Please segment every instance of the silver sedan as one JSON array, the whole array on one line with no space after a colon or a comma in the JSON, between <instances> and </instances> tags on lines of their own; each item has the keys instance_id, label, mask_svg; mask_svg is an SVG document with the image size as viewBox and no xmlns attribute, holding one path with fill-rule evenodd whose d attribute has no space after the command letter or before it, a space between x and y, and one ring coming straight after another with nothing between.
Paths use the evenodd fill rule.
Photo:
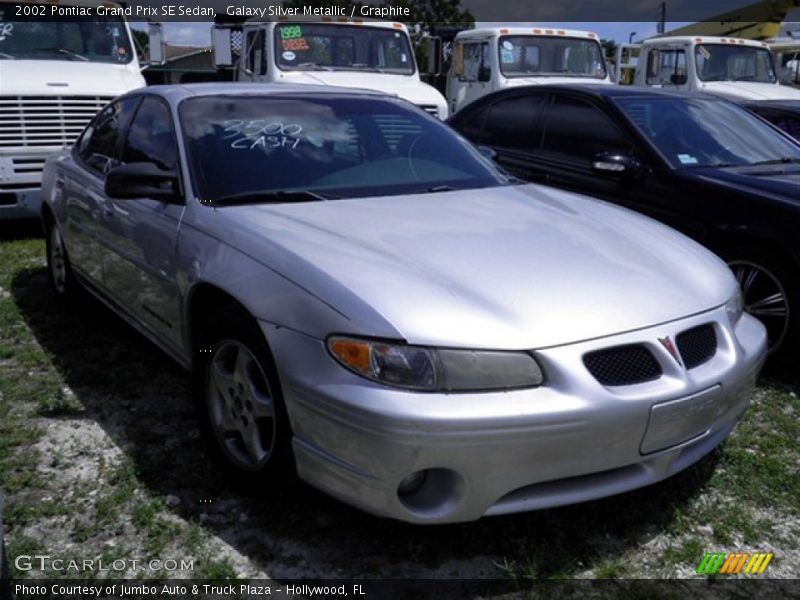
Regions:
<instances>
[{"instance_id":1,"label":"silver sedan","mask_svg":"<svg viewBox=\"0 0 800 600\"><path fill-rule=\"evenodd\" d=\"M96 116L74 146L46 162L43 192L49 274L57 297L69 301L86 288L189 370L213 450L236 480L277 484L293 474L331 495L371 513L417 523L444 523L585 501L655 483L691 465L724 441L746 409L765 354L765 328L743 312L739 290L729 269L711 253L669 228L621 208L569 193L513 181L446 126L402 100L375 93L324 87L213 84L142 89L117 99Z\"/></svg>"}]
</instances>

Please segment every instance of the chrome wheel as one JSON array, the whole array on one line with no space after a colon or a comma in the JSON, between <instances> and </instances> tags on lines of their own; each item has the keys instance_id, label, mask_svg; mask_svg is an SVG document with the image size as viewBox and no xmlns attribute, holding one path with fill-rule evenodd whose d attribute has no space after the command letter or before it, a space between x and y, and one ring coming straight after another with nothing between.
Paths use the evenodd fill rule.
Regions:
<instances>
[{"instance_id":1,"label":"chrome wheel","mask_svg":"<svg viewBox=\"0 0 800 600\"><path fill-rule=\"evenodd\" d=\"M228 459L241 469L254 471L263 467L269 462L274 450L276 439L275 407L267 379L258 361L245 345L235 340L224 340L217 345L207 365L206 382L206 395L211 426L223 451Z\"/></svg>"},{"instance_id":2,"label":"chrome wheel","mask_svg":"<svg viewBox=\"0 0 800 600\"><path fill-rule=\"evenodd\" d=\"M67 274L66 255L61 236L57 227L53 225L50 230L49 259L49 265L53 286L58 294L63 295L66 293L67 279Z\"/></svg>"},{"instance_id":3,"label":"chrome wheel","mask_svg":"<svg viewBox=\"0 0 800 600\"><path fill-rule=\"evenodd\" d=\"M769 352L774 352L783 342L790 325L790 310L786 292L780 280L769 270L757 263L745 260L736 260L729 263L742 290L746 312L758 319L765 325L768 335Z\"/></svg>"}]
</instances>

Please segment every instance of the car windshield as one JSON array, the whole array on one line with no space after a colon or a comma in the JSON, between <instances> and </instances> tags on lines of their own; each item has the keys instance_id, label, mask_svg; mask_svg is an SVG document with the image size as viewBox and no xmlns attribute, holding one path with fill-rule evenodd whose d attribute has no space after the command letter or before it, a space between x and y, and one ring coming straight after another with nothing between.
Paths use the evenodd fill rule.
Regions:
<instances>
[{"instance_id":1,"label":"car windshield","mask_svg":"<svg viewBox=\"0 0 800 600\"><path fill-rule=\"evenodd\" d=\"M120 63L128 63L134 58L125 24L121 19L110 17L57 18L50 16L18 16L18 7L42 6L49 9L50 4L13 4L0 3L0 59L53 60L63 60Z\"/></svg>"},{"instance_id":2,"label":"car windshield","mask_svg":"<svg viewBox=\"0 0 800 600\"><path fill-rule=\"evenodd\" d=\"M700 44L695 47L695 58L697 71L699 79L706 82L723 81L741 81L767 83L773 83L777 81L770 52L765 48L758 48L744 45L724 44Z\"/></svg>"},{"instance_id":3,"label":"car windshield","mask_svg":"<svg viewBox=\"0 0 800 600\"><path fill-rule=\"evenodd\" d=\"M248 198L265 201L376 196L497 186L510 182L491 162L480 155L471 145L440 122L401 100L358 97L327 97L253 96L236 95L191 98L181 103L179 111L197 194L201 200L215 201L222 198Z\"/></svg>"},{"instance_id":4,"label":"car windshield","mask_svg":"<svg viewBox=\"0 0 800 600\"><path fill-rule=\"evenodd\" d=\"M600 45L597 41L577 38L526 35L500 36L498 47L500 67L504 77L553 76L586 77L603 80L606 76L606 69Z\"/></svg>"},{"instance_id":5,"label":"car windshield","mask_svg":"<svg viewBox=\"0 0 800 600\"><path fill-rule=\"evenodd\" d=\"M726 101L696 98L667 97L663 98L620 98L614 99L635 125L657 148L674 168L718 166L745 166L763 163L800 161L800 146L793 143L748 111Z\"/></svg>"},{"instance_id":6,"label":"car windshield","mask_svg":"<svg viewBox=\"0 0 800 600\"><path fill-rule=\"evenodd\" d=\"M407 36L404 31L385 28L345 25L306 23L282 23L275 27L275 61L282 70L305 70L309 69L338 70L355 70L411 74L415 73L415 64Z\"/></svg>"}]
</instances>

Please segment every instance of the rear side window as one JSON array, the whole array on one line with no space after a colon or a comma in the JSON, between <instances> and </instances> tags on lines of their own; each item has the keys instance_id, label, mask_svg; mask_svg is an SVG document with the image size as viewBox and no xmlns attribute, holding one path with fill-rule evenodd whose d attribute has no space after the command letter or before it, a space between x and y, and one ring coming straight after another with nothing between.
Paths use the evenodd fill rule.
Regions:
<instances>
[{"instance_id":1,"label":"rear side window","mask_svg":"<svg viewBox=\"0 0 800 600\"><path fill-rule=\"evenodd\" d=\"M536 119L541 107L542 97L526 95L505 99L493 104L487 111L481 142L488 145L514 149L529 149L538 147L541 136L541 127L536 125Z\"/></svg>"},{"instance_id":2,"label":"rear side window","mask_svg":"<svg viewBox=\"0 0 800 600\"><path fill-rule=\"evenodd\" d=\"M78 155L86 166L99 173L104 174L116 164L118 148L120 137L139 101L138 96L111 103L96 115L77 143Z\"/></svg>"},{"instance_id":3,"label":"rear side window","mask_svg":"<svg viewBox=\"0 0 800 600\"><path fill-rule=\"evenodd\" d=\"M132 122L129 131L122 153L122 163L143 162L151 162L166 170L177 168L177 143L170 113L166 105L158 99L151 97L146 97L143 101Z\"/></svg>"},{"instance_id":4,"label":"rear side window","mask_svg":"<svg viewBox=\"0 0 800 600\"><path fill-rule=\"evenodd\" d=\"M606 152L630 152L632 145L622 131L604 111L587 102L573 98L556 96L549 108L542 149L547 152L584 160L593 160L598 154Z\"/></svg>"}]
</instances>

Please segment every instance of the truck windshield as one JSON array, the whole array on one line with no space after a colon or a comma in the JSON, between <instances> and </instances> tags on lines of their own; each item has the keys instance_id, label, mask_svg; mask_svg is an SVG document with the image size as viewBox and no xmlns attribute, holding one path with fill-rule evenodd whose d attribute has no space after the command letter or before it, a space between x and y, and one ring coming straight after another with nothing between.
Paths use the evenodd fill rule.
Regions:
<instances>
[{"instance_id":1,"label":"truck windshield","mask_svg":"<svg viewBox=\"0 0 800 600\"><path fill-rule=\"evenodd\" d=\"M281 96L206 96L184 100L179 109L196 194L204 201L214 203L233 198L256 202L381 196L491 187L511 183L492 163L445 125L402 100L349 96Z\"/></svg>"},{"instance_id":2,"label":"truck windshield","mask_svg":"<svg viewBox=\"0 0 800 600\"><path fill-rule=\"evenodd\" d=\"M59 19L49 16L17 16L17 6L42 6L50 8L48 3L42 5L3 3L0 6L0 59L51 60L63 60L120 63L129 63L134 58L126 26L122 18L88 17Z\"/></svg>"},{"instance_id":3,"label":"truck windshield","mask_svg":"<svg viewBox=\"0 0 800 600\"><path fill-rule=\"evenodd\" d=\"M800 148L750 112L727 101L710 99L667 97L616 98L615 100L638 130L653 144L674 168L719 167L728 167L800 162Z\"/></svg>"},{"instance_id":4,"label":"truck windshield","mask_svg":"<svg viewBox=\"0 0 800 600\"><path fill-rule=\"evenodd\" d=\"M598 79L604 79L607 74L601 47L597 41L585 39L548 36L520 35L500 36L498 48L501 73L506 77L536 77L545 76L578 77Z\"/></svg>"},{"instance_id":5,"label":"truck windshield","mask_svg":"<svg viewBox=\"0 0 800 600\"><path fill-rule=\"evenodd\" d=\"M415 73L415 64L407 33L393 29L360 26L308 23L283 23L275 26L275 59L279 68L286 70L320 69L325 70L349 70L411 74Z\"/></svg>"},{"instance_id":6,"label":"truck windshield","mask_svg":"<svg viewBox=\"0 0 800 600\"><path fill-rule=\"evenodd\" d=\"M699 79L705 82L724 81L739 81L769 83L773 83L777 81L773 65L772 57L768 49L749 46L729 44L700 44L695 47L695 58L697 71Z\"/></svg>"}]
</instances>

